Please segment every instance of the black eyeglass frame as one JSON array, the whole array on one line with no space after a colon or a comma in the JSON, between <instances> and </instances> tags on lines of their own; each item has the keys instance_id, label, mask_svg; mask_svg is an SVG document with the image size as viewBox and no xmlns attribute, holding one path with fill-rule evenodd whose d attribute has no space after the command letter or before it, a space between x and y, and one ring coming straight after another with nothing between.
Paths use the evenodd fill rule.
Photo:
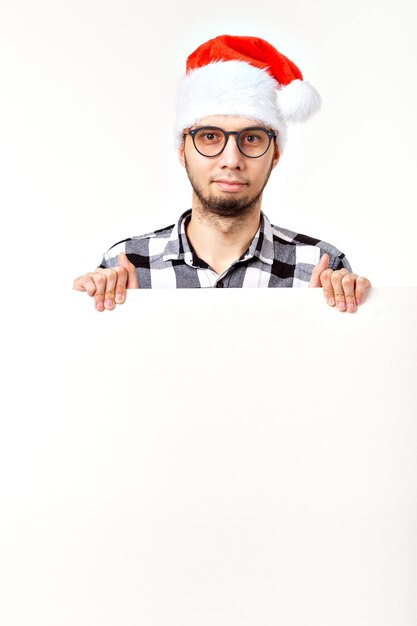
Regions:
<instances>
[{"instance_id":1,"label":"black eyeglass frame","mask_svg":"<svg viewBox=\"0 0 417 626\"><path fill-rule=\"evenodd\" d=\"M253 159L262 157L269 149L272 139L276 139L278 135L277 131L270 130L263 127L255 126L247 127L238 131L226 131L219 127L213 126L203 126L193 129L185 129L183 133L184 138L189 134L192 138L194 147L198 153L207 158L214 158L220 155L225 149L231 134L236 136L236 144L241 154L247 158L251 158ZM269 138L269 142L267 148L260 155L252 156L244 153L239 144L240 134L249 131L256 131L256 130L265 132ZM201 152L196 146L195 137L197 133L202 130L216 130L221 132L225 138L224 144L221 150L217 153L213 155L207 155Z\"/></svg>"}]
</instances>

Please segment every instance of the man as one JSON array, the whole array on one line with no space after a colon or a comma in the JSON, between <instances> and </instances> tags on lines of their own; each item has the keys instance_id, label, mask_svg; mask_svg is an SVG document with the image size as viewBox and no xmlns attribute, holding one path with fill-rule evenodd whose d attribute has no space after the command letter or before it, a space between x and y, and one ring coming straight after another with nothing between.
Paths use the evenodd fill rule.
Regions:
<instances>
[{"instance_id":1,"label":"man","mask_svg":"<svg viewBox=\"0 0 417 626\"><path fill-rule=\"evenodd\" d=\"M178 88L176 129L180 162L186 169L192 188L192 209L184 213L176 224L143 236L127 239L113 246L105 255L98 269L75 279L74 288L93 296L97 311L110 310L125 300L127 288L266 287L322 287L327 303L341 311L354 312L371 286L369 280L354 274L344 254L328 243L272 226L261 210L262 192L284 149L287 123L306 119L320 108L320 96L314 88L303 80L300 70L266 41L258 38L222 35L201 45L187 60L187 71Z\"/></svg>"}]
</instances>

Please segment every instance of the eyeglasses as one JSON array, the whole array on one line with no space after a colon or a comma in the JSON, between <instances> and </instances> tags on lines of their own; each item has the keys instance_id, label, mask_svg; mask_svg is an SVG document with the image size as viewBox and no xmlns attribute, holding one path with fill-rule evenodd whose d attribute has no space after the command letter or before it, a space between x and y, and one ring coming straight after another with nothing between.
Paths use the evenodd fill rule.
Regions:
<instances>
[{"instance_id":1,"label":"eyeglasses","mask_svg":"<svg viewBox=\"0 0 417 626\"><path fill-rule=\"evenodd\" d=\"M249 158L258 158L264 155L268 150L271 143L272 139L277 137L277 132L266 129L262 127L251 127L245 128L239 131L226 131L220 128L213 126L206 126L193 129L184 129L184 136L189 135L192 137L195 149L202 155L209 158L219 156L225 148L230 135L235 135L237 146L241 154Z\"/></svg>"}]
</instances>

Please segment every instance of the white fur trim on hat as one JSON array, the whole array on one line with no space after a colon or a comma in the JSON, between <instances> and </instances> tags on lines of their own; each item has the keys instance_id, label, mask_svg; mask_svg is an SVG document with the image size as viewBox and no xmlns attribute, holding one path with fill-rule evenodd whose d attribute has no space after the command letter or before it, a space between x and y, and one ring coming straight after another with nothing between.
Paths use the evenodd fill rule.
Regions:
<instances>
[{"instance_id":1,"label":"white fur trim on hat","mask_svg":"<svg viewBox=\"0 0 417 626\"><path fill-rule=\"evenodd\" d=\"M278 131L277 142L281 155L285 145L287 131L285 122L278 108L279 97L277 91L280 86L274 78L265 70L257 68L243 61L226 61L224 62L214 62L191 71L182 78L179 84L177 94L175 131L178 146L183 138L183 130L190 127L203 118L218 115L241 116L264 124Z\"/></svg>"}]
</instances>

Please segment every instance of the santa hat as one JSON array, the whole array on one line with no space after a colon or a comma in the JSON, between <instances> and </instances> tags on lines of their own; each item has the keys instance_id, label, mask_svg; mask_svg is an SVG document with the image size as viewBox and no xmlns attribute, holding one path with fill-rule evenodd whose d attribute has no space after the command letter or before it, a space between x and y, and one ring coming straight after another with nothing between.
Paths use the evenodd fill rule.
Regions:
<instances>
[{"instance_id":1,"label":"santa hat","mask_svg":"<svg viewBox=\"0 0 417 626\"><path fill-rule=\"evenodd\" d=\"M208 41L197 48L187 59L186 73L179 83L177 94L175 131L178 144L182 141L184 129L190 127L204 117L216 115L235 115L245 117L264 124L278 131L277 141L281 154L286 140L287 122L296 122L305 121L320 108L321 101L320 96L314 87L303 79L301 72L296 65L264 40L257 37L222 35Z\"/></svg>"}]
</instances>

